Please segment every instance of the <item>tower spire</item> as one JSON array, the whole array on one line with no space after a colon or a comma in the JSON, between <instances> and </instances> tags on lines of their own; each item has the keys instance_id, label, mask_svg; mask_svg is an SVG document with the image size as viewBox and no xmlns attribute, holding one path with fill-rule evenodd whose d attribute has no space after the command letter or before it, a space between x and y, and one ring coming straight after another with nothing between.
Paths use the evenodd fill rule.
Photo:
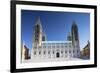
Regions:
<instances>
[{"instance_id":1,"label":"tower spire","mask_svg":"<svg viewBox=\"0 0 100 73\"><path fill-rule=\"evenodd\" d=\"M42 38L42 27L40 19L39 15L36 19L35 26L34 30L35 29L34 31L33 44L34 47L40 47L41 46Z\"/></svg>"},{"instance_id":2,"label":"tower spire","mask_svg":"<svg viewBox=\"0 0 100 73\"><path fill-rule=\"evenodd\" d=\"M78 28L75 21L73 21L72 28L71 27L72 37L72 43L74 48L76 45L76 41L77 43L77 47L79 44L79 37L78 32Z\"/></svg>"},{"instance_id":3,"label":"tower spire","mask_svg":"<svg viewBox=\"0 0 100 73\"><path fill-rule=\"evenodd\" d=\"M40 16L37 16L35 26L38 25L39 25L42 30L41 20L40 22Z\"/></svg>"},{"instance_id":4,"label":"tower spire","mask_svg":"<svg viewBox=\"0 0 100 73\"><path fill-rule=\"evenodd\" d=\"M80 48L79 41L78 28L75 21L73 21L71 31L72 36L72 40L73 50L75 49L77 51L74 53L77 53L73 56L78 57L80 56Z\"/></svg>"}]
</instances>

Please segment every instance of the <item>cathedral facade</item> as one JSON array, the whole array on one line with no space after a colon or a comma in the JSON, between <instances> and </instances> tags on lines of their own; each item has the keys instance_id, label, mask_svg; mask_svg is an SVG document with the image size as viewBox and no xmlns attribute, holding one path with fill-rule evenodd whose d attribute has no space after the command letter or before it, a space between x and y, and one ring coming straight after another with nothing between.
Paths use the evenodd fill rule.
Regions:
<instances>
[{"instance_id":1,"label":"cathedral facade","mask_svg":"<svg viewBox=\"0 0 100 73\"><path fill-rule=\"evenodd\" d=\"M31 61L36 62L44 61L42 62L49 61L61 61L65 60L63 61L69 60L73 58L79 58L80 56L80 48L79 41L78 28L75 22L72 23L71 31L72 32L68 35L67 40L63 41L47 41L46 39L46 35L43 31L41 22L39 17L38 17L35 24L34 28L33 39L32 47L31 56Z\"/></svg>"}]
</instances>

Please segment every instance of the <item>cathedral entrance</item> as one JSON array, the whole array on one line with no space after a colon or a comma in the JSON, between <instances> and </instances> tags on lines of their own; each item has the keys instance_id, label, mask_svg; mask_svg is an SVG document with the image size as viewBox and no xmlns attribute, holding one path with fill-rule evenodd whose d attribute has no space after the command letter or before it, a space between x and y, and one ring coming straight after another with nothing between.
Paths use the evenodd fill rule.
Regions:
<instances>
[{"instance_id":1,"label":"cathedral entrance","mask_svg":"<svg viewBox=\"0 0 100 73\"><path fill-rule=\"evenodd\" d=\"M60 56L59 52L57 52L56 55L57 58L61 57Z\"/></svg>"}]
</instances>

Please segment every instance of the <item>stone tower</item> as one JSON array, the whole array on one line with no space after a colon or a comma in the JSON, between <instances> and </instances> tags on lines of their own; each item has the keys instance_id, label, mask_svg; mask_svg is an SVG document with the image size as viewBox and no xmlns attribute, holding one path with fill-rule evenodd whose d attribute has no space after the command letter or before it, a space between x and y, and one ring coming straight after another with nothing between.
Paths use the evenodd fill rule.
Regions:
<instances>
[{"instance_id":1,"label":"stone tower","mask_svg":"<svg viewBox=\"0 0 100 73\"><path fill-rule=\"evenodd\" d=\"M36 47L41 47L42 39L42 28L40 20L40 17L37 17L36 22L34 27L34 31L33 42L33 47L38 48Z\"/></svg>"},{"instance_id":2,"label":"stone tower","mask_svg":"<svg viewBox=\"0 0 100 73\"><path fill-rule=\"evenodd\" d=\"M80 55L80 48L79 41L78 28L76 22L75 24L75 20L72 25L71 31L72 37L72 43L73 47L74 57L79 57Z\"/></svg>"}]
</instances>

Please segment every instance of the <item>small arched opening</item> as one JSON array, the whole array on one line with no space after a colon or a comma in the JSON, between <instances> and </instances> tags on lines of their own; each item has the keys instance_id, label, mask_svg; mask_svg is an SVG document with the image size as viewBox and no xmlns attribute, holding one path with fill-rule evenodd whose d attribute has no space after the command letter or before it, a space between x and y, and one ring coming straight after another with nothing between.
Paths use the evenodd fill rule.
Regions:
<instances>
[{"instance_id":1,"label":"small arched opening","mask_svg":"<svg viewBox=\"0 0 100 73\"><path fill-rule=\"evenodd\" d=\"M56 55L57 58L61 57L60 56L59 52L57 52Z\"/></svg>"}]
</instances>

